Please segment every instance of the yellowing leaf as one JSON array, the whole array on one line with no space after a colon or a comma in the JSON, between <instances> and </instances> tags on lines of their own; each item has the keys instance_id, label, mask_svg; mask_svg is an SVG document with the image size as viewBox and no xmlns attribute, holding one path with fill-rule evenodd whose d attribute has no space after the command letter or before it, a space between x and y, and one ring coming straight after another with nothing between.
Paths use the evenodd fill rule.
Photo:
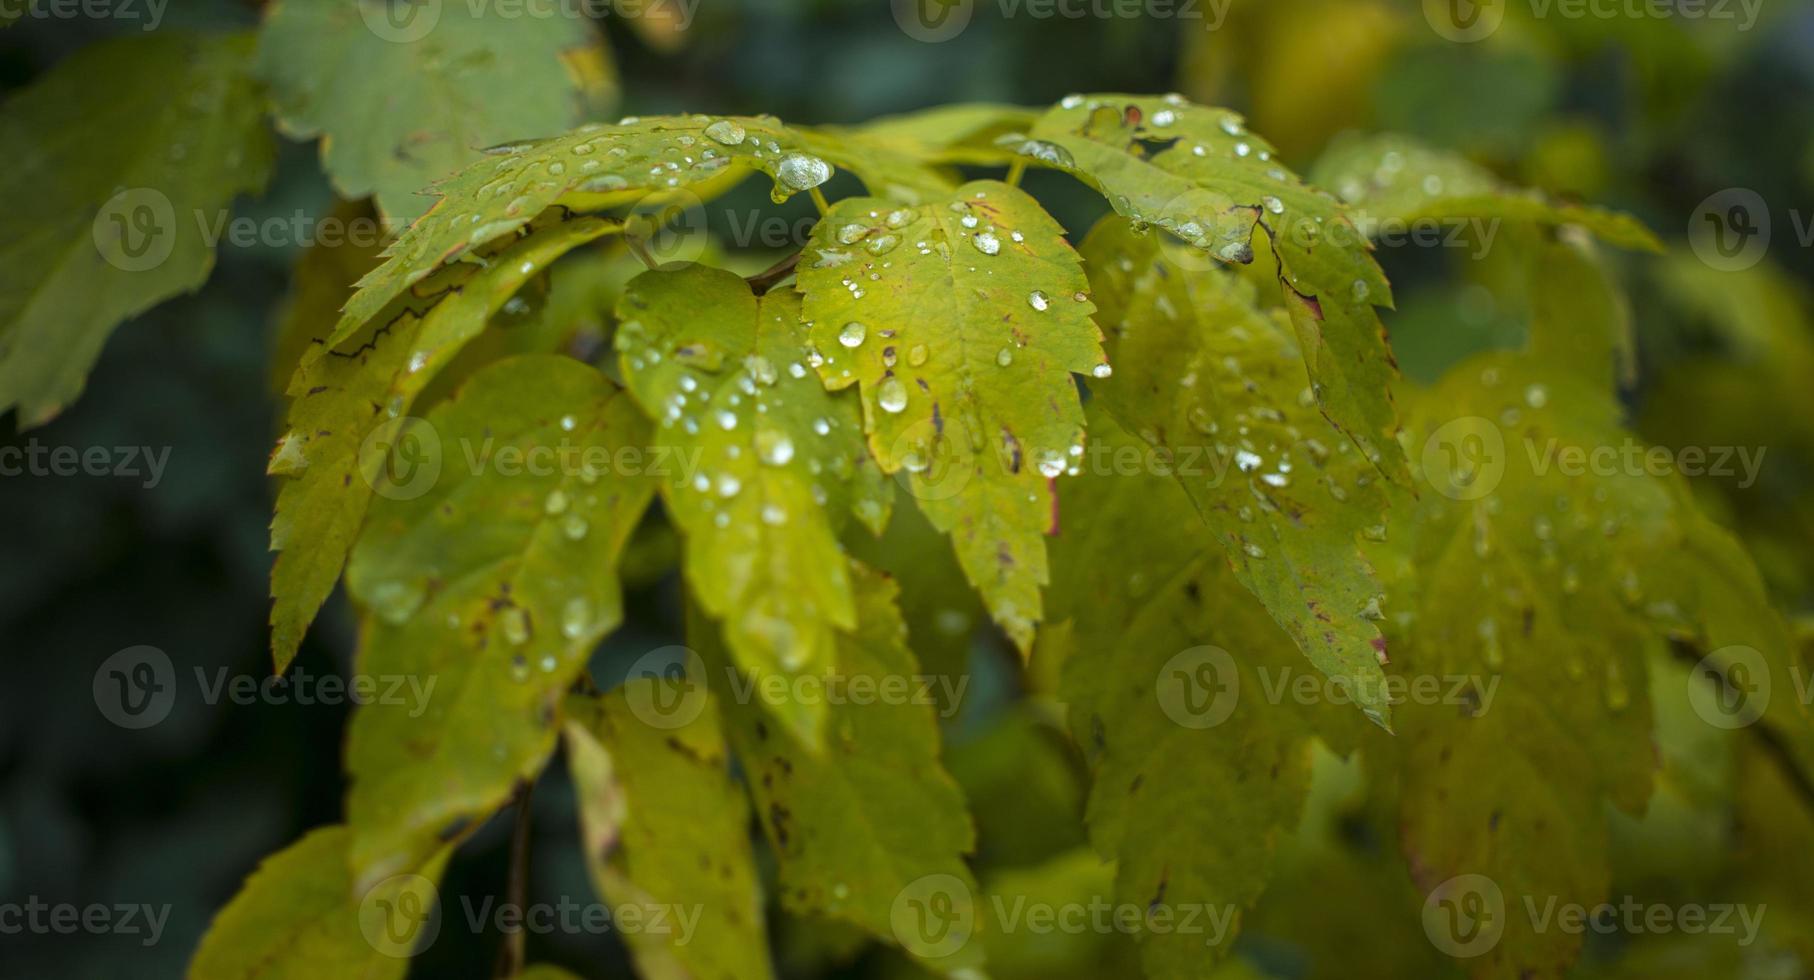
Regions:
<instances>
[{"instance_id":1,"label":"yellowing leaf","mask_svg":"<svg viewBox=\"0 0 1814 980\"><path fill-rule=\"evenodd\" d=\"M1650 796L1654 763L1646 652L1666 640L1707 652L1710 670L1742 685L1730 713L1711 702L1699 709L1707 723L1732 728L1759 720L1786 738L1804 760L1813 745L1807 707L1791 697L1759 699L1755 692L1794 689L1786 631L1767 601L1756 571L1730 537L1696 512L1686 487L1619 426L1619 407L1606 388L1527 353L1496 353L1466 361L1435 387L1408 400L1407 432L1426 491L1418 501L1395 506L1390 540L1375 547L1390 593L1395 673L1468 683L1465 704L1407 704L1398 711L1402 842L1415 878L1433 906L1506 911L1482 931L1461 920L1452 936L1479 976L1559 976L1580 952L1580 936L1533 922L1525 901L1598 904L1611 889L1605 802L1638 814ZM1605 336L1604 325L1577 320L1549 326Z\"/></svg>"},{"instance_id":2,"label":"yellowing leaf","mask_svg":"<svg viewBox=\"0 0 1814 980\"><path fill-rule=\"evenodd\" d=\"M1555 201L1534 190L1521 190L1506 186L1489 171L1457 155L1436 150L1405 137L1384 135L1341 139L1324 154L1311 174L1314 183L1335 191L1352 209L1361 232L1374 237L1381 229L1471 218L1502 219L1552 225L1579 224L1611 244L1660 252L1663 246L1641 222L1626 214L1568 202Z\"/></svg>"},{"instance_id":3,"label":"yellowing leaf","mask_svg":"<svg viewBox=\"0 0 1814 980\"><path fill-rule=\"evenodd\" d=\"M1154 236L1133 234L1124 220L1110 217L1094 229L1082 247L1117 374L1093 389L1111 414L1149 445L1128 449L1138 471L1171 473L1188 494L1240 583L1252 592L1317 668L1350 687L1360 708L1383 725L1390 719L1381 684L1385 643L1377 627L1382 588L1359 550L1362 535L1383 533L1384 502L1376 469L1317 412L1291 329L1281 311L1261 311L1252 283L1215 268L1187 269L1170 262ZM1091 449L1091 468L1124 469L1105 449Z\"/></svg>"},{"instance_id":4,"label":"yellowing leaf","mask_svg":"<svg viewBox=\"0 0 1814 980\"><path fill-rule=\"evenodd\" d=\"M667 932L642 931L626 934L641 977L708 980L759 980L771 976L760 887L751 850L748 802L730 773L728 751L716 709L706 702L692 719L677 714L657 727L637 715L636 703L649 703L662 679L636 678L597 701L571 701L565 736L579 803L586 858L594 885L609 904L672 909L662 921Z\"/></svg>"},{"instance_id":5,"label":"yellowing leaf","mask_svg":"<svg viewBox=\"0 0 1814 980\"><path fill-rule=\"evenodd\" d=\"M1234 577L1177 485L1161 474L1092 472L1065 499L1077 529L1054 544L1054 607L1069 613L1061 688L1075 736L1095 770L1086 819L1097 851L1116 862L1114 898L1147 912L1137 936L1148 977L1200 977L1233 938L1229 909L1251 906L1265 886L1275 845L1297 822L1309 781L1312 708L1271 700L1270 691L1293 689L1292 671L1302 669L1293 645ZM1090 421L1097 453L1140 452L1144 446L1097 412ZM1230 922L1226 934L1211 930L1216 921Z\"/></svg>"},{"instance_id":6,"label":"yellowing leaf","mask_svg":"<svg viewBox=\"0 0 1814 980\"><path fill-rule=\"evenodd\" d=\"M244 75L253 40L247 35L198 36L164 33L99 42L75 53L0 106L0 146L7 147L6 207L0 210L0 413L17 408L20 428L46 423L79 394L108 334L121 322L174 295L194 291L207 279L216 258L212 229L224 226L234 196L263 189L274 157L257 91Z\"/></svg>"},{"instance_id":7,"label":"yellowing leaf","mask_svg":"<svg viewBox=\"0 0 1814 980\"><path fill-rule=\"evenodd\" d=\"M310 980L321 977L356 977L365 980L398 980L407 973L410 954L433 941L448 910L436 908L438 882L452 847L440 849L421 868L359 888L352 879L347 862L351 833L346 826L330 826L313 831L279 853L267 858L214 920L188 968L188 980Z\"/></svg>"},{"instance_id":8,"label":"yellowing leaf","mask_svg":"<svg viewBox=\"0 0 1814 980\"><path fill-rule=\"evenodd\" d=\"M840 200L819 223L800 266L799 284L825 384L837 390L860 382L870 450L885 472L907 471L910 490L933 525L951 535L966 575L980 589L994 617L1024 651L1041 614L1040 588L1047 579L1044 540L1055 524L1052 484L1081 450L1084 429L1073 371L1107 373L1080 263L1057 224L1024 192L997 182L976 182L960 188L948 199L910 208L867 197Z\"/></svg>"},{"instance_id":9,"label":"yellowing leaf","mask_svg":"<svg viewBox=\"0 0 1814 980\"><path fill-rule=\"evenodd\" d=\"M1392 302L1386 279L1337 201L1304 183L1274 159L1272 146L1249 132L1235 113L1195 105L1176 95L1159 98L1104 94L1068 97L1041 117L1024 136L1005 138L1028 160L1068 172L1101 191L1116 211L1136 223L1156 225L1218 261L1245 265L1255 260L1255 236L1264 232L1267 241L1258 248L1275 258L1285 306L1291 310L1314 391L1324 412L1385 473L1403 484L1409 477L1394 440L1397 427L1390 391L1397 373L1374 305Z\"/></svg>"},{"instance_id":10,"label":"yellowing leaf","mask_svg":"<svg viewBox=\"0 0 1814 980\"><path fill-rule=\"evenodd\" d=\"M654 447L666 456L664 500L687 539L686 576L704 610L724 625L726 638L740 668L756 676L826 673L833 663L836 632L856 627L856 606L837 535L849 510L878 532L886 523L891 489L867 455L854 398L830 395L812 371L798 296L782 290L757 299L742 279L726 271L696 266L675 273L648 272L631 282L619 307L618 345L625 381L649 415L659 420ZM823 717L821 707L791 703L784 722L810 744L818 744Z\"/></svg>"},{"instance_id":11,"label":"yellowing leaf","mask_svg":"<svg viewBox=\"0 0 1814 980\"><path fill-rule=\"evenodd\" d=\"M457 265L421 286L421 298L408 297L391 307L385 320L368 325L357 335L360 345L345 353L314 346L291 382L288 429L271 458L270 473L291 478L280 490L271 530L271 548L279 553L272 570L272 641L275 664L280 673L292 659L310 622L334 587L375 487L414 476L394 469L388 460L393 440L410 449L409 408L424 387L532 275L562 253L609 230L603 221L589 219L561 224L517 241L491 255L483 270L472 264Z\"/></svg>"},{"instance_id":12,"label":"yellowing leaf","mask_svg":"<svg viewBox=\"0 0 1814 980\"><path fill-rule=\"evenodd\" d=\"M940 765L938 728L930 706L908 696L863 703L847 698L827 707L828 746L823 754L812 754L769 725L767 713L747 697L724 698L728 731L756 799L759 818L780 862L780 892L786 908L851 923L905 950L944 974L981 965L984 950L973 934L980 909L975 883L961 857L974 846L974 833L960 790ZM858 626L838 638L835 670L846 690L903 685L911 692L917 668L895 605L896 588L885 578L853 562L850 570L857 598ZM708 671L727 671L729 663L710 624L696 613L689 617L688 635Z\"/></svg>"},{"instance_id":13,"label":"yellowing leaf","mask_svg":"<svg viewBox=\"0 0 1814 980\"><path fill-rule=\"evenodd\" d=\"M303 139L321 136L323 166L346 198L374 195L384 216L400 225L417 219L432 203L417 192L477 158L482 147L523 136L562 130L579 122L616 94L607 51L589 18L562 7L537 15L508 16L498 5L457 3L415 5L324 0L284 0L271 6L260 38L256 71L269 84L279 122L288 134Z\"/></svg>"},{"instance_id":14,"label":"yellowing leaf","mask_svg":"<svg viewBox=\"0 0 1814 980\"><path fill-rule=\"evenodd\" d=\"M348 739L347 766L353 780L346 811L354 833L352 860L362 882L410 865L456 829L483 818L508 797L515 782L533 776L553 746L561 697L581 672L595 643L621 621L622 608L615 563L654 490L640 475L618 471L623 451L646 446L647 426L629 398L590 366L557 356L531 355L500 362L480 372L413 431L424 446L415 462L427 483L400 482L375 505L348 568L348 591L369 613L360 643L359 673L424 686L420 696L378 698L355 712Z\"/></svg>"}]
</instances>

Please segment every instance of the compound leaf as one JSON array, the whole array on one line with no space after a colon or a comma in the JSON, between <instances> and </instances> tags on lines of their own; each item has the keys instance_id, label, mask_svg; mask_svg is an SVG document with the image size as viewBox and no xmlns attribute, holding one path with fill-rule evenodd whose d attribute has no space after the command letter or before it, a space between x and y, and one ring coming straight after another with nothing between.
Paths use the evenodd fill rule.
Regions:
<instances>
[{"instance_id":1,"label":"compound leaf","mask_svg":"<svg viewBox=\"0 0 1814 980\"><path fill-rule=\"evenodd\" d=\"M1117 375L1093 388L1109 412L1152 447L1134 454L1138 460L1172 474L1186 491L1240 583L1252 592L1318 668L1349 687L1362 710L1384 725L1391 712L1381 692L1386 645L1376 624L1383 590L1358 547L1364 534L1384 534L1384 502L1376 469L1316 411L1295 339L1282 311L1259 308L1252 283L1216 268L1188 269L1172 263L1153 235L1136 235L1124 220L1110 216L1095 228L1082 246ZM1090 466L1116 466L1093 448Z\"/></svg>"},{"instance_id":2,"label":"compound leaf","mask_svg":"<svg viewBox=\"0 0 1814 980\"><path fill-rule=\"evenodd\" d=\"M674 910L655 928L626 935L642 977L711 980L759 980L771 976L761 896L749 834L749 807L741 787L731 778L728 749L715 707L706 700L695 701L696 710L668 715L648 712L660 678L632 678L622 687L598 699L570 700L565 737L579 804L587 862L595 888L610 904Z\"/></svg>"},{"instance_id":3,"label":"compound leaf","mask_svg":"<svg viewBox=\"0 0 1814 980\"><path fill-rule=\"evenodd\" d=\"M328 0L284 0L271 6L260 37L255 70L269 86L280 126L297 139L322 138L322 164L344 197L375 196L380 211L398 227L415 220L430 206L419 190L478 158L480 148L530 134L560 131L578 123L616 95L607 49L589 19L566 8L509 17L498 5L457 3L416 5Z\"/></svg>"},{"instance_id":4,"label":"compound leaf","mask_svg":"<svg viewBox=\"0 0 1814 980\"><path fill-rule=\"evenodd\" d=\"M1397 372L1374 303L1391 304L1389 288L1366 243L1333 197L1302 182L1274 159L1271 146L1246 130L1238 114L1192 104L1175 94L1159 98L1106 94L1068 97L1037 120L1026 133L1002 138L1029 161L1070 173L1102 192L1116 211L1134 222L1160 227L1217 261L1246 265L1256 258L1255 235L1263 231L1295 326L1316 397L1326 415L1386 474L1405 484L1409 475L1394 439L1397 427L1391 391Z\"/></svg>"},{"instance_id":5,"label":"compound leaf","mask_svg":"<svg viewBox=\"0 0 1814 980\"><path fill-rule=\"evenodd\" d=\"M555 355L526 355L485 367L414 429L422 444L417 480L398 482L374 506L348 567L348 591L367 611L359 659L360 674L434 684L419 697L378 698L355 712L348 739L347 766L353 780L347 808L354 835L352 859L362 882L415 862L454 829L483 818L508 797L515 782L533 775L553 746L561 697L584 668L594 644L622 619L617 559L653 493L651 484L616 467L623 451L646 446L647 425L630 398L590 366Z\"/></svg>"},{"instance_id":6,"label":"compound leaf","mask_svg":"<svg viewBox=\"0 0 1814 980\"><path fill-rule=\"evenodd\" d=\"M982 593L992 614L1024 651L1041 614L1040 588L1047 579L1044 535L1055 530L1053 482L1082 450L1083 417L1073 372L1107 373L1080 263L1058 226L1028 195L1003 183L977 181L925 206L901 207L871 197L840 200L818 224L801 265L799 284L825 384L835 390L859 383L871 453L886 472L907 471L909 489L932 524L952 536L964 572Z\"/></svg>"},{"instance_id":7,"label":"compound leaf","mask_svg":"<svg viewBox=\"0 0 1814 980\"><path fill-rule=\"evenodd\" d=\"M216 258L212 230L223 225L235 195L261 191L268 178L274 152L257 91L245 74L253 43L249 35L160 34L98 42L71 55L0 108L0 145L7 147L6 208L0 212L0 413L17 408L20 428L46 423L78 396L109 332L119 323L173 296L195 290L206 281Z\"/></svg>"}]
</instances>

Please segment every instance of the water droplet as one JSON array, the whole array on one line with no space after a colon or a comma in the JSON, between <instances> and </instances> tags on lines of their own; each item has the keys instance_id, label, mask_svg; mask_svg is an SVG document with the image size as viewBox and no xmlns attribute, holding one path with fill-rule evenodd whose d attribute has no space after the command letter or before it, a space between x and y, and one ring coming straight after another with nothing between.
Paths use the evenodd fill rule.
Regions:
<instances>
[{"instance_id":1,"label":"water droplet","mask_svg":"<svg viewBox=\"0 0 1814 980\"><path fill-rule=\"evenodd\" d=\"M792 191L803 191L819 186L831 178L831 166L821 159L803 154L795 153L782 158L776 165L776 176L782 185Z\"/></svg>"},{"instance_id":2,"label":"water droplet","mask_svg":"<svg viewBox=\"0 0 1814 980\"><path fill-rule=\"evenodd\" d=\"M1065 465L1063 454L1050 450L1042 450L1038 458L1037 467L1042 476L1049 478L1056 478L1064 471Z\"/></svg>"},{"instance_id":3,"label":"water droplet","mask_svg":"<svg viewBox=\"0 0 1814 980\"><path fill-rule=\"evenodd\" d=\"M864 324L852 320L843 326L838 335L838 339L841 345L847 348L856 348L863 344L866 337L866 328Z\"/></svg>"},{"instance_id":4,"label":"water droplet","mask_svg":"<svg viewBox=\"0 0 1814 980\"><path fill-rule=\"evenodd\" d=\"M771 427L761 427L756 430L755 445L760 461L772 466L784 466L794 457L794 446L789 436L779 429Z\"/></svg>"},{"instance_id":5,"label":"water droplet","mask_svg":"<svg viewBox=\"0 0 1814 980\"><path fill-rule=\"evenodd\" d=\"M1168 127L1174 124L1176 120L1176 115L1171 109L1161 109L1151 115L1151 122L1153 126L1160 127Z\"/></svg>"},{"instance_id":6,"label":"water droplet","mask_svg":"<svg viewBox=\"0 0 1814 980\"><path fill-rule=\"evenodd\" d=\"M563 513L569 505L569 499L564 491L557 489L548 494L544 502L545 512L550 515L557 515Z\"/></svg>"},{"instance_id":7,"label":"water droplet","mask_svg":"<svg viewBox=\"0 0 1814 980\"><path fill-rule=\"evenodd\" d=\"M1268 195L1262 197L1262 203L1268 212L1276 215L1284 213L1285 207L1282 201L1276 197Z\"/></svg>"},{"instance_id":8,"label":"water droplet","mask_svg":"<svg viewBox=\"0 0 1814 980\"><path fill-rule=\"evenodd\" d=\"M742 144L745 140L747 135L745 129L739 124L729 119L725 119L714 122L703 130L705 136L723 145L734 146Z\"/></svg>"},{"instance_id":9,"label":"water droplet","mask_svg":"<svg viewBox=\"0 0 1814 980\"><path fill-rule=\"evenodd\" d=\"M1111 377L1113 373L1112 366L1106 362L1102 362L1095 366L1091 372L1092 376L1099 379L1105 379Z\"/></svg>"},{"instance_id":10,"label":"water droplet","mask_svg":"<svg viewBox=\"0 0 1814 980\"><path fill-rule=\"evenodd\" d=\"M719 475L716 486L718 495L725 498L734 497L741 489L741 482L735 475L727 472Z\"/></svg>"},{"instance_id":11,"label":"water droplet","mask_svg":"<svg viewBox=\"0 0 1814 980\"><path fill-rule=\"evenodd\" d=\"M1042 290L1034 290L1030 292L1028 299L1029 304L1035 311L1045 311L1049 305L1049 297Z\"/></svg>"},{"instance_id":12,"label":"water droplet","mask_svg":"<svg viewBox=\"0 0 1814 980\"><path fill-rule=\"evenodd\" d=\"M921 366L927 361L929 354L927 347L923 344L916 344L908 351L908 363L913 366Z\"/></svg>"},{"instance_id":13,"label":"water droplet","mask_svg":"<svg viewBox=\"0 0 1814 980\"><path fill-rule=\"evenodd\" d=\"M585 538L589 530L589 524L585 517L575 513L567 516L563 523L563 532L569 540L578 541Z\"/></svg>"},{"instance_id":14,"label":"water droplet","mask_svg":"<svg viewBox=\"0 0 1814 980\"><path fill-rule=\"evenodd\" d=\"M1073 109L1077 108L1083 104L1084 99L1081 94L1073 93L1063 97L1060 102L1060 106L1065 109Z\"/></svg>"},{"instance_id":15,"label":"water droplet","mask_svg":"<svg viewBox=\"0 0 1814 980\"><path fill-rule=\"evenodd\" d=\"M1538 383L1532 383L1525 390L1525 402L1531 409L1541 409L1547 404L1548 394L1546 387Z\"/></svg>"},{"instance_id":16,"label":"water droplet","mask_svg":"<svg viewBox=\"0 0 1814 980\"><path fill-rule=\"evenodd\" d=\"M584 635L591 625L592 619L590 604L584 597L575 597L568 600L563 609L561 629L564 636L570 639L577 639Z\"/></svg>"},{"instance_id":17,"label":"water droplet","mask_svg":"<svg viewBox=\"0 0 1814 980\"><path fill-rule=\"evenodd\" d=\"M507 641L513 645L521 646L529 640L531 632L527 616L520 607L512 606L504 608L499 616L500 628Z\"/></svg>"},{"instance_id":18,"label":"water droplet","mask_svg":"<svg viewBox=\"0 0 1814 980\"><path fill-rule=\"evenodd\" d=\"M419 583L393 581L381 583L374 589L371 598L373 609L383 621L392 625L400 625L408 620L423 603L426 596L426 585Z\"/></svg>"},{"instance_id":19,"label":"water droplet","mask_svg":"<svg viewBox=\"0 0 1814 980\"><path fill-rule=\"evenodd\" d=\"M908 399L907 390L900 380L892 376L883 380L878 387L877 396L878 405L884 410L892 414L902 412L906 407Z\"/></svg>"},{"instance_id":20,"label":"water droplet","mask_svg":"<svg viewBox=\"0 0 1814 980\"><path fill-rule=\"evenodd\" d=\"M988 255L996 255L1000 250L1000 241L993 233L985 231L977 234L972 238L973 245L982 253Z\"/></svg>"},{"instance_id":21,"label":"water droplet","mask_svg":"<svg viewBox=\"0 0 1814 980\"><path fill-rule=\"evenodd\" d=\"M1005 367L1011 365L1013 358L1013 352L1011 347L1004 346L997 354L995 360L998 366Z\"/></svg>"},{"instance_id":22,"label":"water droplet","mask_svg":"<svg viewBox=\"0 0 1814 980\"><path fill-rule=\"evenodd\" d=\"M1242 549L1245 554L1254 559L1263 559L1267 556L1265 550L1256 544L1250 543L1245 543Z\"/></svg>"},{"instance_id":23,"label":"water droplet","mask_svg":"<svg viewBox=\"0 0 1814 980\"><path fill-rule=\"evenodd\" d=\"M783 526L787 520L786 512L780 505L769 503L764 505L760 512L761 519L764 524L775 527Z\"/></svg>"}]
</instances>

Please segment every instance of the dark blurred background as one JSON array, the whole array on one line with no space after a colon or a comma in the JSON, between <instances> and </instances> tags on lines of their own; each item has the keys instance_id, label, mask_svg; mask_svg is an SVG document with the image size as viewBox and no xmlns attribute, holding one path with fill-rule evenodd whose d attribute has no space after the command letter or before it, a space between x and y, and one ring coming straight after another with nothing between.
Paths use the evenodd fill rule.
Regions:
<instances>
[{"instance_id":1,"label":"dark blurred background","mask_svg":"<svg viewBox=\"0 0 1814 980\"><path fill-rule=\"evenodd\" d=\"M1814 430L1814 340L1808 295L1814 260L1804 229L1814 217L1814 9L1806 2L1763 0L1754 23L1687 18L1535 19L1518 3L1497 36L1476 45L1443 41L1411 0L1201 0L1197 16L1044 17L988 0L959 37L931 45L906 36L885 0L702 0L689 30L602 18L624 90L621 112L770 112L794 122L843 123L959 100L1047 103L1075 90L1173 91L1242 110L1301 173L1343 129L1394 129L1467 154L1512 181L1633 211L1672 244L1669 256L1619 258L1633 298L1641 374L1626 396L1639 432L1660 444L1769 446L1770 464L1755 487L1712 478L1697 487L1709 509L1743 533L1786 610L1800 614L1814 597ZM170 453L163 479L0 477L0 901L169 903L170 919L155 946L131 936L0 936L0 975L36 977L177 977L209 919L261 857L340 814L339 750L347 709L322 705L203 703L193 674L267 675L267 538L272 489L263 471L276 423L269 354L296 250L224 246L209 284L118 329L79 401L51 424L25 433L0 420L0 445L141 446ZM1008 867L1079 843L1075 830L1027 826L1029 799L1075 808L1078 788L1067 760L1013 710L991 709L987 690L951 731L952 764L976 803L984 841ZM1387 318L1406 374L1424 382L1473 349L1518 341L1517 319L1451 255L1406 248L1381 255L1400 292L1400 312ZM113 653L138 645L156 646L176 664L180 695L168 720L140 731L115 726L96 706L95 671ZM1775 221L1768 257L1745 270L1711 269L1686 241L1696 209L1711 195L1735 186L1759 193ZM26 86L73 49L138 26L113 20L26 18L0 33L0 98ZM586 895L570 795L556 776L537 793L535 892ZM335 204L312 145L285 142L267 195L236 205L247 216L327 213ZM672 578L640 585L605 658L673 641L679 629ZM296 666L310 673L346 672L351 656L351 616L337 596L310 634ZM498 894L505 864L503 828L489 827L452 868L447 893ZM591 976L621 976L621 955L606 937L530 937L530 958L568 962ZM449 928L414 975L479 976L490 965L492 939ZM258 4L192 0L166 12L161 30L255 28ZM1036 174L1028 184L1080 233L1096 212L1067 180ZM1052 756L1056 782L1015 793L1028 753ZM979 636L978 661L990 666L993 638ZM797 972L820 973L809 950ZM835 970L869 975L863 959Z\"/></svg>"}]
</instances>

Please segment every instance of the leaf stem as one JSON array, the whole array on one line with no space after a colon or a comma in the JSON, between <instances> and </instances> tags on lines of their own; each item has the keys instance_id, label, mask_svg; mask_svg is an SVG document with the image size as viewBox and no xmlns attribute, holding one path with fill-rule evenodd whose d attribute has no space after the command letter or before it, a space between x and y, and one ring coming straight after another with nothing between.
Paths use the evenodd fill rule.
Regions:
<instances>
[{"instance_id":1,"label":"leaf stem","mask_svg":"<svg viewBox=\"0 0 1814 980\"><path fill-rule=\"evenodd\" d=\"M801 252L794 252L784 257L766 270L746 278L752 292L758 296L764 295L776 285L792 276L801 257Z\"/></svg>"},{"instance_id":2,"label":"leaf stem","mask_svg":"<svg viewBox=\"0 0 1814 980\"><path fill-rule=\"evenodd\" d=\"M531 825L532 782L523 782L518 785L515 796L515 821L513 830L505 901L507 906L515 909L517 920L521 924L526 899L527 871ZM495 975L500 980L512 977L521 972L525 964L525 931L520 926L515 931L507 932L499 954Z\"/></svg>"},{"instance_id":3,"label":"leaf stem","mask_svg":"<svg viewBox=\"0 0 1814 980\"><path fill-rule=\"evenodd\" d=\"M830 206L826 198L818 187L814 187L809 190L811 197L821 216L825 215L828 211Z\"/></svg>"},{"instance_id":4,"label":"leaf stem","mask_svg":"<svg viewBox=\"0 0 1814 980\"><path fill-rule=\"evenodd\" d=\"M1026 163L1024 159L1017 158L1010 165L1004 181L1011 186L1019 187L1023 175L1026 169Z\"/></svg>"}]
</instances>

